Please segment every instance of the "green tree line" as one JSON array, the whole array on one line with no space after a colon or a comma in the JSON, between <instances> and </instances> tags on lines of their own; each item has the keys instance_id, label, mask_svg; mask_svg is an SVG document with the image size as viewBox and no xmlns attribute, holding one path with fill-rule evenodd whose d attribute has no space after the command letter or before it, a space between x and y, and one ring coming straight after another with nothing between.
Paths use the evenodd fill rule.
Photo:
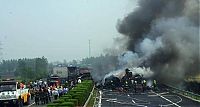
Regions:
<instances>
[{"instance_id":1,"label":"green tree line","mask_svg":"<svg viewBox=\"0 0 200 107\"><path fill-rule=\"evenodd\" d=\"M3 74L10 72L8 73L14 73L15 78L18 78L22 80L33 80L41 78L47 77L48 73L48 62L46 58L44 57L40 58L36 58L30 59L26 58L15 60L3 60L0 64L0 73Z\"/></svg>"}]
</instances>

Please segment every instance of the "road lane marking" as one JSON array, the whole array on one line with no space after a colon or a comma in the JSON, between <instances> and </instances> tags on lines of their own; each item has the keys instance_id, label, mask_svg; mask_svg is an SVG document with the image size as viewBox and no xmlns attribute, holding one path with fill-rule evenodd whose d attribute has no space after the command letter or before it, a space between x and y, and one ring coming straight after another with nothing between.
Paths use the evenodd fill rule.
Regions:
<instances>
[{"instance_id":1,"label":"road lane marking","mask_svg":"<svg viewBox=\"0 0 200 107\"><path fill-rule=\"evenodd\" d=\"M28 105L28 107L30 107L36 103L34 101L32 104Z\"/></svg>"},{"instance_id":2,"label":"road lane marking","mask_svg":"<svg viewBox=\"0 0 200 107\"><path fill-rule=\"evenodd\" d=\"M108 99L105 101L116 101L118 99L116 98L112 99Z\"/></svg>"},{"instance_id":3,"label":"road lane marking","mask_svg":"<svg viewBox=\"0 0 200 107\"><path fill-rule=\"evenodd\" d=\"M155 91L152 91L153 93L164 99L169 102L178 107L182 107L176 103L175 103L170 100L159 94L154 92Z\"/></svg>"},{"instance_id":4,"label":"road lane marking","mask_svg":"<svg viewBox=\"0 0 200 107\"><path fill-rule=\"evenodd\" d=\"M132 101L135 105L135 101L133 100ZM129 94L127 96L131 98Z\"/></svg>"},{"instance_id":5,"label":"road lane marking","mask_svg":"<svg viewBox=\"0 0 200 107\"><path fill-rule=\"evenodd\" d=\"M168 94L170 92L164 92L162 93L158 93L161 95Z\"/></svg>"},{"instance_id":6,"label":"road lane marking","mask_svg":"<svg viewBox=\"0 0 200 107\"><path fill-rule=\"evenodd\" d=\"M114 100L113 100L109 101L109 102L121 104L126 105L132 105L142 107L148 107L145 105L138 104L136 103L134 104L126 102L122 102Z\"/></svg>"},{"instance_id":7,"label":"road lane marking","mask_svg":"<svg viewBox=\"0 0 200 107\"><path fill-rule=\"evenodd\" d=\"M102 103L102 100L101 102L102 98L102 93L103 95L102 91L99 91L100 94L99 99L98 107L101 107Z\"/></svg>"},{"instance_id":8,"label":"road lane marking","mask_svg":"<svg viewBox=\"0 0 200 107\"><path fill-rule=\"evenodd\" d=\"M132 100L133 103L136 103L134 102L136 101Z\"/></svg>"},{"instance_id":9,"label":"road lane marking","mask_svg":"<svg viewBox=\"0 0 200 107\"><path fill-rule=\"evenodd\" d=\"M170 96L175 96L179 98L180 100L176 102L176 104L182 102L182 98L176 95L167 95ZM172 104L169 104L165 105L160 105L163 106L167 106L165 107L170 106L174 104Z\"/></svg>"},{"instance_id":10,"label":"road lane marking","mask_svg":"<svg viewBox=\"0 0 200 107\"><path fill-rule=\"evenodd\" d=\"M141 100L133 97L129 97L132 99L133 101L133 99L137 101L142 102L145 104L149 104L151 103L145 100Z\"/></svg>"},{"instance_id":11,"label":"road lane marking","mask_svg":"<svg viewBox=\"0 0 200 107\"><path fill-rule=\"evenodd\" d=\"M164 93L159 93L157 94L164 95L170 93L168 92L162 92ZM147 95L150 97L155 97L159 95L157 95Z\"/></svg>"},{"instance_id":12,"label":"road lane marking","mask_svg":"<svg viewBox=\"0 0 200 107\"><path fill-rule=\"evenodd\" d=\"M129 96L127 97L131 98L131 102L124 102L123 100L121 101L116 98L101 98L102 100L112 103L114 103L126 105L132 105L140 107L147 107L147 106L140 103L137 103L133 100L137 100L137 101L140 99L132 98L130 94L124 95L120 95L120 93L114 93L111 95L122 96L122 97ZM110 95L109 92L108 94L104 94L106 95ZM149 102L148 102L144 104L149 104ZM143 102L146 102L144 101L140 100Z\"/></svg>"}]
</instances>

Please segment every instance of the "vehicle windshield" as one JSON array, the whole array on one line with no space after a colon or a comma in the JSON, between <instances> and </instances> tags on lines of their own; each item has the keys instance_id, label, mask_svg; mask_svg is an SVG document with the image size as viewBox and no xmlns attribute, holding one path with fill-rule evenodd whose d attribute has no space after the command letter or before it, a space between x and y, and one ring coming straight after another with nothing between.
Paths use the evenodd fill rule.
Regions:
<instances>
[{"instance_id":1,"label":"vehicle windshield","mask_svg":"<svg viewBox=\"0 0 200 107\"><path fill-rule=\"evenodd\" d=\"M15 91L16 89L16 85L11 84L9 85L0 85L0 92L5 91Z\"/></svg>"}]
</instances>

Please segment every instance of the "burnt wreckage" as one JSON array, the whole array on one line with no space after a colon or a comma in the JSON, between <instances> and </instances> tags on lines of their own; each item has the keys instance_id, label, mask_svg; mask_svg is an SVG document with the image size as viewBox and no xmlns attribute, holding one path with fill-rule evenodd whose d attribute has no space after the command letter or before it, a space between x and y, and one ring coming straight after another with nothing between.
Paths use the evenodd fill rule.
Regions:
<instances>
[{"instance_id":1,"label":"burnt wreckage","mask_svg":"<svg viewBox=\"0 0 200 107\"><path fill-rule=\"evenodd\" d=\"M119 90L118 89L122 90L121 89L126 91L133 90L136 92L137 91L145 91L143 90L147 89L146 81L144 77L143 79L143 75L138 74L132 75L132 72L128 72L131 70L127 69L125 70L125 74L120 80L120 78L113 75L110 76L106 78L105 77L105 81L103 85L103 88L115 90L115 89Z\"/></svg>"}]
</instances>

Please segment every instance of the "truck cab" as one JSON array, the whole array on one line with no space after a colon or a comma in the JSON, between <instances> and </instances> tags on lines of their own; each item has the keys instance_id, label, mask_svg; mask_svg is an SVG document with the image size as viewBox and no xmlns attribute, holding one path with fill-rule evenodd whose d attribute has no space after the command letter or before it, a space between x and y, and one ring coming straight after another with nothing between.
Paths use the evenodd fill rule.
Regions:
<instances>
[{"instance_id":1,"label":"truck cab","mask_svg":"<svg viewBox=\"0 0 200 107\"><path fill-rule=\"evenodd\" d=\"M29 96L30 98L29 90L27 89L22 89L22 88L20 89L18 82L15 82L17 81L10 79L6 79L8 80L4 80L0 81L0 107L8 106L11 107L9 106L14 107L18 107L19 105L19 97L21 97L20 100L21 98L21 103L25 103L24 104L29 102Z\"/></svg>"}]
</instances>

